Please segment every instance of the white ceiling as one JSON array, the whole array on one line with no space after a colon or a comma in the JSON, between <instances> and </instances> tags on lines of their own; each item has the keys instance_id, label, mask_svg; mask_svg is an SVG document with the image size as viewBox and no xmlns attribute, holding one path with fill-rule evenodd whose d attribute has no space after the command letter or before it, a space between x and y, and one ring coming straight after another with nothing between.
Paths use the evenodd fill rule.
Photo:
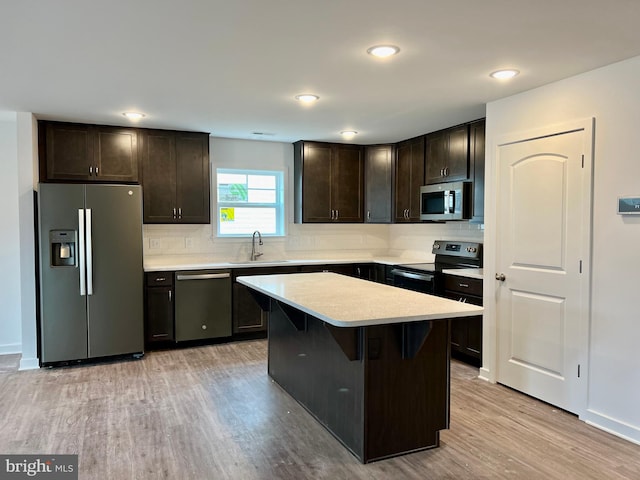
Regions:
<instances>
[{"instance_id":1,"label":"white ceiling","mask_svg":"<svg viewBox=\"0 0 640 480\"><path fill-rule=\"evenodd\" d=\"M340 141L340 130L353 129L360 133L354 141L362 144L392 142L485 116L485 103L640 54L640 0L172 0L0 0L0 111L29 111L41 118L118 125L130 125L121 113L132 109L148 115L138 126L206 131L221 137L290 141L302 139ZM368 46L387 42L401 47L400 55L382 62L366 54ZM518 68L522 74L507 83L493 80L487 74L502 67ZM310 92L320 95L320 102L306 109L293 99L296 94ZM261 138L251 132L273 133Z\"/></svg>"}]
</instances>

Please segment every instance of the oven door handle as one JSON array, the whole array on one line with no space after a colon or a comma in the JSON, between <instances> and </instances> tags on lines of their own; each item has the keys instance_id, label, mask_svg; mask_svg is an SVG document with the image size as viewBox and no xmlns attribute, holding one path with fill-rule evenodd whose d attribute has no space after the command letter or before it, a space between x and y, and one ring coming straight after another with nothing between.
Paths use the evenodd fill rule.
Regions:
<instances>
[{"instance_id":1,"label":"oven door handle","mask_svg":"<svg viewBox=\"0 0 640 480\"><path fill-rule=\"evenodd\" d=\"M390 272L395 276L403 277L416 280L420 280L430 282L434 280L434 276L429 274L423 274L415 273L397 269L394 269Z\"/></svg>"}]
</instances>

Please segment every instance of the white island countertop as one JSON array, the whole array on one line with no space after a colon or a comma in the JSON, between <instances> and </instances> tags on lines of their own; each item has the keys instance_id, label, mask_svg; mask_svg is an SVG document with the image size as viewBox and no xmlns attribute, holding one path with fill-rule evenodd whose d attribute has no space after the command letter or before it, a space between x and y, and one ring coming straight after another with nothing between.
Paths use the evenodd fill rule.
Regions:
<instances>
[{"instance_id":1,"label":"white island countertop","mask_svg":"<svg viewBox=\"0 0 640 480\"><path fill-rule=\"evenodd\" d=\"M323 272L276 275L243 276L237 277L238 282L337 327L353 327L454 318L480 315L483 311L482 307L425 294L333 273Z\"/></svg>"}]
</instances>

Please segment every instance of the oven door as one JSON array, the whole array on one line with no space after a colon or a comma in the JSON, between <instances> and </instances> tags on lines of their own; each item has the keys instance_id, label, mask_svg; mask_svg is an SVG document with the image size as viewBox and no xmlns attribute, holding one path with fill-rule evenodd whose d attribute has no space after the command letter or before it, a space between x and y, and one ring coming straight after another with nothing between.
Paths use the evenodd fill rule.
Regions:
<instances>
[{"instance_id":1,"label":"oven door","mask_svg":"<svg viewBox=\"0 0 640 480\"><path fill-rule=\"evenodd\" d=\"M435 279L433 274L427 273L419 273L397 268L393 268L391 272L393 280L393 286L428 294L434 294L435 290Z\"/></svg>"}]
</instances>

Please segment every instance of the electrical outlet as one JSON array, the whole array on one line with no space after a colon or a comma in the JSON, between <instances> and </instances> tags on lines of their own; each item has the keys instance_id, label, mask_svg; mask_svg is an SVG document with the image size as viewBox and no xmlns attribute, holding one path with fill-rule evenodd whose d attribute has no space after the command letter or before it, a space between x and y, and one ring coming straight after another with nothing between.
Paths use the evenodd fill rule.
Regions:
<instances>
[{"instance_id":1,"label":"electrical outlet","mask_svg":"<svg viewBox=\"0 0 640 480\"><path fill-rule=\"evenodd\" d=\"M150 250L151 249L159 249L161 245L161 243L159 239L155 238L151 238L149 241Z\"/></svg>"},{"instance_id":2,"label":"electrical outlet","mask_svg":"<svg viewBox=\"0 0 640 480\"><path fill-rule=\"evenodd\" d=\"M185 247L186 249L190 249L193 248L193 238L189 237L185 238Z\"/></svg>"}]
</instances>

